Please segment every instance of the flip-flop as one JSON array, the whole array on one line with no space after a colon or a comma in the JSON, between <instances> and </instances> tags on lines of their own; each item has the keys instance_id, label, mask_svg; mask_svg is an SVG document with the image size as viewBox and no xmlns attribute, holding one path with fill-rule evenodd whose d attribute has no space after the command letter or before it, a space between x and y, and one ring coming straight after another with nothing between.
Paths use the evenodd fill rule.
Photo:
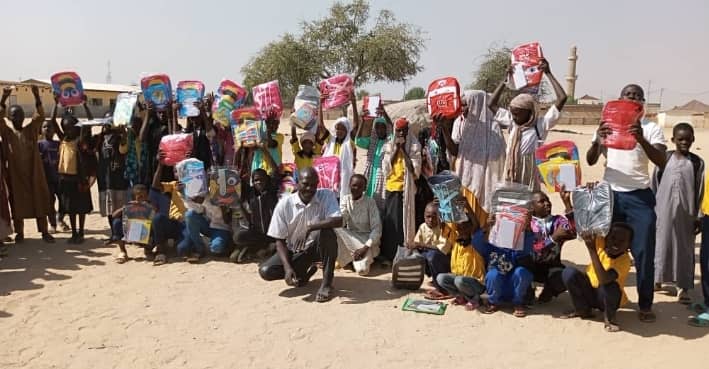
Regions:
<instances>
[{"instance_id":1,"label":"flip-flop","mask_svg":"<svg viewBox=\"0 0 709 369\"><path fill-rule=\"evenodd\" d=\"M329 287L329 293L326 295L321 294L320 288L316 294L315 301L321 303L323 303L329 301L333 298L333 287Z\"/></svg>"},{"instance_id":2,"label":"flip-flop","mask_svg":"<svg viewBox=\"0 0 709 369\"><path fill-rule=\"evenodd\" d=\"M701 314L705 312L709 311L709 307L703 303L692 303L687 306L687 309L692 311L696 313L697 314Z\"/></svg>"},{"instance_id":3,"label":"flip-flop","mask_svg":"<svg viewBox=\"0 0 709 369\"><path fill-rule=\"evenodd\" d=\"M153 264L154 266L158 266L163 265L167 263L167 259L165 255L163 254L157 254L154 259Z\"/></svg>"},{"instance_id":4,"label":"flip-flop","mask_svg":"<svg viewBox=\"0 0 709 369\"><path fill-rule=\"evenodd\" d=\"M485 306L481 311L482 313L487 314L492 314L497 312L498 310L499 312L499 307L496 305L490 305L492 304Z\"/></svg>"},{"instance_id":5,"label":"flip-flop","mask_svg":"<svg viewBox=\"0 0 709 369\"><path fill-rule=\"evenodd\" d=\"M687 321L690 326L706 328L709 327L709 313L705 312L694 317L692 317Z\"/></svg>"},{"instance_id":6,"label":"flip-flop","mask_svg":"<svg viewBox=\"0 0 709 369\"><path fill-rule=\"evenodd\" d=\"M441 292L437 290L432 290L424 294L424 298L428 300L435 300L433 301L441 300L445 300L453 298L454 296L444 293Z\"/></svg>"},{"instance_id":7,"label":"flip-flop","mask_svg":"<svg viewBox=\"0 0 709 369\"><path fill-rule=\"evenodd\" d=\"M513 312L513 316L518 318L522 318L527 316L527 308L522 306L515 306Z\"/></svg>"}]
</instances>

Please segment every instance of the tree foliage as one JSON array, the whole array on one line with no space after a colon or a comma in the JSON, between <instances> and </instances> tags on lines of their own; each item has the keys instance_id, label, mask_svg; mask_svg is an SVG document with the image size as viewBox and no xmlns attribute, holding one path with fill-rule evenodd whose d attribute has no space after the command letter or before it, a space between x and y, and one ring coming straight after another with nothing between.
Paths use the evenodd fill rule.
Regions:
<instances>
[{"instance_id":1,"label":"tree foliage","mask_svg":"<svg viewBox=\"0 0 709 369\"><path fill-rule=\"evenodd\" d=\"M330 9L328 15L320 19L302 22L299 35L287 34L263 48L242 68L245 84L249 86L275 79L279 80L283 97L288 101L296 94L298 84L314 84L320 79L343 73L349 73L357 86L378 81L400 82L424 69L420 64L420 54L425 46L423 34L419 27L398 21L390 10L381 10L375 18L370 17L370 4L364 0L354 0L350 3L335 2Z\"/></svg>"},{"instance_id":2,"label":"tree foliage","mask_svg":"<svg viewBox=\"0 0 709 369\"><path fill-rule=\"evenodd\" d=\"M424 88L420 87L417 86L412 88L407 91L405 95L404 100L412 100L421 99L425 98L426 94L426 90Z\"/></svg>"}]
</instances>

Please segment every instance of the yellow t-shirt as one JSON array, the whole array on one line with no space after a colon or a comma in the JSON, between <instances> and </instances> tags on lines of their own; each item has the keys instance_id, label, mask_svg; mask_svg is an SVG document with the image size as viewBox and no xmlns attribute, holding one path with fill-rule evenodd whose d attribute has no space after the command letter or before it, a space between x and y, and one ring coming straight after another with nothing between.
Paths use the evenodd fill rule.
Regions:
<instances>
[{"instance_id":1,"label":"yellow t-shirt","mask_svg":"<svg viewBox=\"0 0 709 369\"><path fill-rule=\"evenodd\" d=\"M58 174L74 175L78 175L78 158L79 156L78 139L74 139L76 140L70 141L62 140L59 145L58 162Z\"/></svg>"},{"instance_id":2,"label":"yellow t-shirt","mask_svg":"<svg viewBox=\"0 0 709 369\"><path fill-rule=\"evenodd\" d=\"M386 191L395 192L400 192L404 190L405 168L405 163L404 159L403 154L399 152L396 154L395 159L390 172L387 177L385 187Z\"/></svg>"},{"instance_id":3,"label":"yellow t-shirt","mask_svg":"<svg viewBox=\"0 0 709 369\"><path fill-rule=\"evenodd\" d=\"M472 245L464 246L457 242L452 246L451 257L451 273L460 276L472 277L483 283L486 271L485 259L476 251Z\"/></svg>"},{"instance_id":4,"label":"yellow t-shirt","mask_svg":"<svg viewBox=\"0 0 709 369\"><path fill-rule=\"evenodd\" d=\"M700 208L702 213L706 216L709 216L709 169L705 175L705 179L703 196Z\"/></svg>"},{"instance_id":5,"label":"yellow t-shirt","mask_svg":"<svg viewBox=\"0 0 709 369\"><path fill-rule=\"evenodd\" d=\"M171 203L169 211L169 218L175 220L181 221L184 217L186 210L183 200L177 188L177 181L173 181L169 182L161 182L162 188L163 193L171 193Z\"/></svg>"},{"instance_id":6,"label":"yellow t-shirt","mask_svg":"<svg viewBox=\"0 0 709 369\"><path fill-rule=\"evenodd\" d=\"M441 250L440 251L445 254L449 254L451 250L451 245L446 242L446 238L442 234L442 228L440 225L434 228L430 228L426 223L420 224L420 226L415 236L414 241L415 242L422 245L428 248Z\"/></svg>"},{"instance_id":7,"label":"yellow t-shirt","mask_svg":"<svg viewBox=\"0 0 709 369\"><path fill-rule=\"evenodd\" d=\"M293 156L294 156L294 162L298 170L308 167L312 167L313 159L320 156L314 154L312 157L306 157L298 155L298 154L302 149L299 142L296 141L291 144ZM320 149L317 144L313 147L314 153L318 153Z\"/></svg>"},{"instance_id":8,"label":"yellow t-shirt","mask_svg":"<svg viewBox=\"0 0 709 369\"><path fill-rule=\"evenodd\" d=\"M607 271L611 269L615 270L618 275L617 281L622 292L621 305L622 306L628 302L627 296L624 290L625 283L631 267L631 261L629 253L627 252L622 255L615 258L612 258L607 255L605 251L605 239L599 237L596 242L596 250L600 261L605 270ZM598 288L600 284L597 276L592 264L586 268L586 273L591 283L592 287Z\"/></svg>"}]
</instances>

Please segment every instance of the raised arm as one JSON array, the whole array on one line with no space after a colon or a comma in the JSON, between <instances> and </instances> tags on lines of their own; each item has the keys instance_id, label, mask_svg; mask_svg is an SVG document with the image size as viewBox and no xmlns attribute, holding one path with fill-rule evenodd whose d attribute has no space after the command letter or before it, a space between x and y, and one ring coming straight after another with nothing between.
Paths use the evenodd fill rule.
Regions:
<instances>
[{"instance_id":1,"label":"raised arm","mask_svg":"<svg viewBox=\"0 0 709 369\"><path fill-rule=\"evenodd\" d=\"M357 102L356 97L353 90L350 100L353 110L353 125L352 129L350 133L352 139L354 140L357 136L357 132L361 123L360 118L357 107Z\"/></svg>"},{"instance_id":2,"label":"raised arm","mask_svg":"<svg viewBox=\"0 0 709 369\"><path fill-rule=\"evenodd\" d=\"M88 105L88 99L84 95L83 107L86 113L86 115L88 120L93 120L94 118L94 117Z\"/></svg>"},{"instance_id":3,"label":"raised arm","mask_svg":"<svg viewBox=\"0 0 709 369\"><path fill-rule=\"evenodd\" d=\"M438 114L432 118L442 130L443 136L446 146L447 151L452 155L457 157L459 145L454 142L452 138L452 131L454 119L444 118L442 115Z\"/></svg>"},{"instance_id":4,"label":"raised arm","mask_svg":"<svg viewBox=\"0 0 709 369\"><path fill-rule=\"evenodd\" d=\"M548 62L546 59L542 59L540 66L540 68L545 74L548 78L552 85L556 98L555 107L560 111L562 110L565 104L567 99L567 95L566 93L552 73Z\"/></svg>"},{"instance_id":5,"label":"raised arm","mask_svg":"<svg viewBox=\"0 0 709 369\"><path fill-rule=\"evenodd\" d=\"M508 76L512 74L513 68L512 64L507 68L507 72L504 79L500 82L494 91L488 103L488 107L495 115L499 109L499 101L502 94L504 90L506 81Z\"/></svg>"},{"instance_id":6,"label":"raised arm","mask_svg":"<svg viewBox=\"0 0 709 369\"><path fill-rule=\"evenodd\" d=\"M595 134L595 138L591 146L588 150L586 156L587 163L591 166L595 165L603 151L604 148L601 141L611 134L611 129L603 122L601 122Z\"/></svg>"},{"instance_id":7,"label":"raised arm","mask_svg":"<svg viewBox=\"0 0 709 369\"><path fill-rule=\"evenodd\" d=\"M146 108L144 117L138 139L141 143L147 141L147 137L149 130L148 126L150 122L150 116L153 110L152 102L146 101L145 104Z\"/></svg>"},{"instance_id":8,"label":"raised arm","mask_svg":"<svg viewBox=\"0 0 709 369\"><path fill-rule=\"evenodd\" d=\"M35 103L36 111L30 124L35 129L38 134L45 119L45 115L41 100L39 93L39 88L35 85L31 85L31 91L35 99Z\"/></svg>"}]
</instances>

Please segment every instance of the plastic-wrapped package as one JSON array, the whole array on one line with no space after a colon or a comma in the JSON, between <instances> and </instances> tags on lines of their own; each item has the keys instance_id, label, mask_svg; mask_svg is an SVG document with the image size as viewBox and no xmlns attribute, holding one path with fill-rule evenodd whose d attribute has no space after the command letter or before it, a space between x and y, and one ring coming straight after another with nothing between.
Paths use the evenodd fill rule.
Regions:
<instances>
[{"instance_id":1,"label":"plastic-wrapped package","mask_svg":"<svg viewBox=\"0 0 709 369\"><path fill-rule=\"evenodd\" d=\"M556 141L539 147L535 152L535 161L541 177L546 187L547 192L559 192L563 184L568 192L581 185L581 168L579 158L578 150L573 141L564 140L562 141Z\"/></svg>"},{"instance_id":2,"label":"plastic-wrapped package","mask_svg":"<svg viewBox=\"0 0 709 369\"><path fill-rule=\"evenodd\" d=\"M365 116L363 118L371 119L375 119L376 117L377 108L381 106L381 95L369 95L363 97L363 111L367 111L369 113Z\"/></svg>"},{"instance_id":3,"label":"plastic-wrapped package","mask_svg":"<svg viewBox=\"0 0 709 369\"><path fill-rule=\"evenodd\" d=\"M280 117L283 110L283 106L281 97L279 84L277 80L268 82L253 87L252 91L254 106L259 109L264 117L270 113L273 113Z\"/></svg>"},{"instance_id":4,"label":"plastic-wrapped package","mask_svg":"<svg viewBox=\"0 0 709 369\"><path fill-rule=\"evenodd\" d=\"M155 108L159 110L166 109L172 100L172 91L171 82L168 76L164 74L158 74L145 77L141 79L141 87L145 101L152 103Z\"/></svg>"},{"instance_id":5,"label":"plastic-wrapped package","mask_svg":"<svg viewBox=\"0 0 709 369\"><path fill-rule=\"evenodd\" d=\"M232 127L234 131L234 136L236 141L239 142L242 147L254 147L259 145L266 134L265 124L260 120L245 119L242 123Z\"/></svg>"},{"instance_id":6,"label":"plastic-wrapped package","mask_svg":"<svg viewBox=\"0 0 709 369\"><path fill-rule=\"evenodd\" d=\"M241 194L241 184L239 171L232 167L211 167L209 174L209 186L210 200L213 205L231 207L235 205L239 202Z\"/></svg>"},{"instance_id":7,"label":"plastic-wrapped package","mask_svg":"<svg viewBox=\"0 0 709 369\"><path fill-rule=\"evenodd\" d=\"M511 80L512 88L516 90L521 90L528 93L536 94L542 79L543 73L539 67L543 58L541 46L538 42L531 42L514 47L511 52L511 62L514 67L514 71Z\"/></svg>"},{"instance_id":8,"label":"plastic-wrapped package","mask_svg":"<svg viewBox=\"0 0 709 369\"><path fill-rule=\"evenodd\" d=\"M442 220L447 223L461 223L468 220L465 207L460 205L457 200L462 198L460 194L461 183L459 177L447 170L439 173L428 178L428 183L435 196L439 201L439 210Z\"/></svg>"},{"instance_id":9,"label":"plastic-wrapped package","mask_svg":"<svg viewBox=\"0 0 709 369\"><path fill-rule=\"evenodd\" d=\"M194 104L194 103L202 100L204 96L205 88L204 84L200 81L181 81L177 83L176 96L176 101L180 104L180 108L178 112L180 117L192 117L199 116L200 112L198 108Z\"/></svg>"},{"instance_id":10,"label":"plastic-wrapped package","mask_svg":"<svg viewBox=\"0 0 709 369\"><path fill-rule=\"evenodd\" d=\"M56 73L51 76L51 82L53 93L57 95L59 104L64 107L78 106L83 104L85 98L83 86L81 79L76 72L70 71Z\"/></svg>"},{"instance_id":11,"label":"plastic-wrapped package","mask_svg":"<svg viewBox=\"0 0 709 369\"><path fill-rule=\"evenodd\" d=\"M498 184L492 198L492 211L495 217L495 223L490 231L489 242L497 247L521 250L524 248L524 234L529 218L532 194L528 187L522 184L506 182Z\"/></svg>"},{"instance_id":12,"label":"plastic-wrapped package","mask_svg":"<svg viewBox=\"0 0 709 369\"><path fill-rule=\"evenodd\" d=\"M641 119L644 112L643 104L630 100L614 100L606 103L603 109L601 119L613 132L605 138L603 143L605 147L622 150L631 150L635 148L637 144L635 137L629 132L630 127Z\"/></svg>"},{"instance_id":13,"label":"plastic-wrapped package","mask_svg":"<svg viewBox=\"0 0 709 369\"><path fill-rule=\"evenodd\" d=\"M572 200L574 208L574 217L576 225L576 230L579 235L589 232L596 235L604 237L609 233L612 222L613 210L613 193L608 183L603 182L598 184L591 191L587 188L579 188L573 191L572 196Z\"/></svg>"},{"instance_id":14,"label":"plastic-wrapped package","mask_svg":"<svg viewBox=\"0 0 709 369\"><path fill-rule=\"evenodd\" d=\"M318 188L322 188L329 189L335 192L339 196L340 190L341 167L339 158L334 156L327 156L313 159L313 167L317 172L319 176L319 181Z\"/></svg>"},{"instance_id":15,"label":"plastic-wrapped package","mask_svg":"<svg viewBox=\"0 0 709 369\"><path fill-rule=\"evenodd\" d=\"M427 99L428 111L431 116L438 114L442 114L446 118L455 119L461 112L461 102L460 87L457 79L450 77L438 78L429 84L427 95Z\"/></svg>"},{"instance_id":16,"label":"plastic-wrapped package","mask_svg":"<svg viewBox=\"0 0 709 369\"><path fill-rule=\"evenodd\" d=\"M247 93L246 89L234 82L226 79L221 81L219 86L213 103L212 110L213 119L226 127L230 124L230 115L232 111L240 106L244 103Z\"/></svg>"},{"instance_id":17,"label":"plastic-wrapped package","mask_svg":"<svg viewBox=\"0 0 709 369\"><path fill-rule=\"evenodd\" d=\"M290 119L291 123L297 127L304 130L309 130L317 124L320 95L317 89L311 86L304 85L300 85L293 104L294 112L291 114Z\"/></svg>"},{"instance_id":18,"label":"plastic-wrapped package","mask_svg":"<svg viewBox=\"0 0 709 369\"><path fill-rule=\"evenodd\" d=\"M146 202L140 202L132 201L124 206L122 222L123 222L124 236L123 240L128 243L148 246L150 243L150 239L152 220L155 214L152 205Z\"/></svg>"},{"instance_id":19,"label":"plastic-wrapped package","mask_svg":"<svg viewBox=\"0 0 709 369\"><path fill-rule=\"evenodd\" d=\"M124 126L129 124L133 115L134 109L136 105L137 101L138 95L134 93L120 93L117 97L112 120L114 126Z\"/></svg>"},{"instance_id":20,"label":"plastic-wrapped package","mask_svg":"<svg viewBox=\"0 0 709 369\"><path fill-rule=\"evenodd\" d=\"M191 158L179 162L175 167L175 169L179 182L184 185L183 194L188 199L206 195L208 193L207 180L203 162L197 159Z\"/></svg>"},{"instance_id":21,"label":"plastic-wrapped package","mask_svg":"<svg viewBox=\"0 0 709 369\"><path fill-rule=\"evenodd\" d=\"M352 93L354 90L354 86L352 78L346 74L340 74L321 81L319 84L319 89L323 94L327 94L327 98L323 102L323 109L326 110L337 108L349 103Z\"/></svg>"},{"instance_id":22,"label":"plastic-wrapped package","mask_svg":"<svg viewBox=\"0 0 709 369\"><path fill-rule=\"evenodd\" d=\"M163 136L158 147L165 155L162 164L168 166L174 166L179 162L187 158L187 155L193 151L193 135L188 133L178 133L180 134L175 134Z\"/></svg>"}]
</instances>

